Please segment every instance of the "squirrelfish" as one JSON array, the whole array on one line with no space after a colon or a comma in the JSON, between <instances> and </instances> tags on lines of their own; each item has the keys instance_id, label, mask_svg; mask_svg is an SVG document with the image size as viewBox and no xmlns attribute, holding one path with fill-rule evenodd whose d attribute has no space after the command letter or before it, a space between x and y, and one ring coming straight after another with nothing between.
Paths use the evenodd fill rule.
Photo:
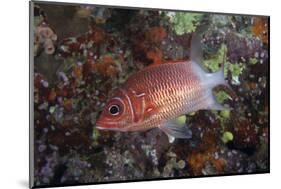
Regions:
<instances>
[{"instance_id":1,"label":"squirrelfish","mask_svg":"<svg viewBox=\"0 0 281 189\"><path fill-rule=\"evenodd\" d=\"M224 108L222 105L218 104L212 92L213 88L218 85L227 85L224 76L223 69L215 73L206 73L196 61L192 60L181 61L162 64L149 66L130 76L124 84L114 92L112 97L105 106L96 124L97 129L120 131L126 132L129 131L142 131L154 128L158 128L166 133L171 141L175 138L191 138L192 134L190 130L187 126L177 125L176 118L182 115L199 110L206 109L220 110Z\"/></svg>"}]
</instances>

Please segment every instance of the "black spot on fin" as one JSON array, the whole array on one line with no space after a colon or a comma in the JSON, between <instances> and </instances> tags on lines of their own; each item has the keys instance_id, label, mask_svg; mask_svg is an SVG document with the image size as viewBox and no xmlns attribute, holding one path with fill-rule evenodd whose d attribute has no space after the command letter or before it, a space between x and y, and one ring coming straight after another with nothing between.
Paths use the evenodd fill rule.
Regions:
<instances>
[{"instance_id":1,"label":"black spot on fin","mask_svg":"<svg viewBox=\"0 0 281 189\"><path fill-rule=\"evenodd\" d=\"M159 127L159 128L166 133L169 138L169 142L171 143L173 142L175 138L183 138L188 139L192 137L192 133L190 129L185 125L180 125L175 121L177 120L171 120L164 124Z\"/></svg>"}]
</instances>

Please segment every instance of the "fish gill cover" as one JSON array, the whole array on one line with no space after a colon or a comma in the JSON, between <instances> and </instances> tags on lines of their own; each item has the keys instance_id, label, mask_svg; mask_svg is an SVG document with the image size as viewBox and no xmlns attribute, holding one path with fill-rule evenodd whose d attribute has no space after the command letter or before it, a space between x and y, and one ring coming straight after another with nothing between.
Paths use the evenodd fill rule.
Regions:
<instances>
[{"instance_id":1,"label":"fish gill cover","mask_svg":"<svg viewBox=\"0 0 281 189\"><path fill-rule=\"evenodd\" d=\"M269 108L268 83L268 18L260 16L247 16L151 10L100 7L92 5L67 5L35 3L33 28L34 40L34 186L62 185L145 179L186 177L209 175L269 172L268 135L269 130L268 115ZM192 132L192 139L176 139L172 144L161 130L153 129L141 132L121 132L101 130L96 130L96 121L113 92L117 89L133 74L151 65L158 65L190 59L191 43L194 34L202 36L203 61L201 66L208 72L219 71L225 55L224 71L225 77L231 89L221 86L216 87L213 92L218 102L229 108L220 111L214 110L201 110L177 116L176 122L180 125L189 127ZM197 29L203 25L207 26L204 31Z\"/></svg>"}]
</instances>

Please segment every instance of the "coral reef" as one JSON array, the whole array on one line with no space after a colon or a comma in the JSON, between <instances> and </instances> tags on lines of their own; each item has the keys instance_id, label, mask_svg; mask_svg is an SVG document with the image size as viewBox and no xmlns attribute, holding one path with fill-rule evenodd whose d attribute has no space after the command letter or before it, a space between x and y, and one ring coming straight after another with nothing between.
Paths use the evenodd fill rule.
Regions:
<instances>
[{"instance_id":1,"label":"coral reef","mask_svg":"<svg viewBox=\"0 0 281 189\"><path fill-rule=\"evenodd\" d=\"M268 119L269 108L268 81L268 21L266 17L252 16L243 16L149 10L140 10L71 5L48 5L38 2L34 11L34 125L34 151L35 182L36 186L101 182L112 181L214 175L267 172L269 168L268 139L269 132ZM179 116L176 121L182 125L187 125L192 130L193 136L190 140L178 139L171 144L164 133L157 129L141 132L128 133L96 130L95 126L96 120L113 90L119 87L131 74L152 64L162 64L190 58L190 47L191 39L194 34L202 35L203 57L202 67L211 72L218 71L224 63L225 76L231 89L218 86L214 91L218 102L227 107L224 111L202 110ZM204 24L205 31L197 31Z\"/></svg>"}]
</instances>

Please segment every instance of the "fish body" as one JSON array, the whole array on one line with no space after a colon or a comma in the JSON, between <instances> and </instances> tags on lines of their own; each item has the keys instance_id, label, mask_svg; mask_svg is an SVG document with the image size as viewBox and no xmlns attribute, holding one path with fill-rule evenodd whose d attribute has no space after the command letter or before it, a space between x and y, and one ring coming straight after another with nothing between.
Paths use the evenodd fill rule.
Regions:
<instances>
[{"instance_id":1,"label":"fish body","mask_svg":"<svg viewBox=\"0 0 281 189\"><path fill-rule=\"evenodd\" d=\"M215 86L222 84L227 85L224 79L223 69L215 73L207 73L194 61L188 60L149 66L130 76L126 82L119 88L115 92L113 96L106 105L96 124L98 129L102 129L122 131L141 131L153 128L159 128L165 132L169 137L182 138L191 138L191 133L186 127L177 125L174 120L181 115L203 109L214 109L219 110L224 108L217 103L213 95L212 90Z\"/></svg>"}]
</instances>

